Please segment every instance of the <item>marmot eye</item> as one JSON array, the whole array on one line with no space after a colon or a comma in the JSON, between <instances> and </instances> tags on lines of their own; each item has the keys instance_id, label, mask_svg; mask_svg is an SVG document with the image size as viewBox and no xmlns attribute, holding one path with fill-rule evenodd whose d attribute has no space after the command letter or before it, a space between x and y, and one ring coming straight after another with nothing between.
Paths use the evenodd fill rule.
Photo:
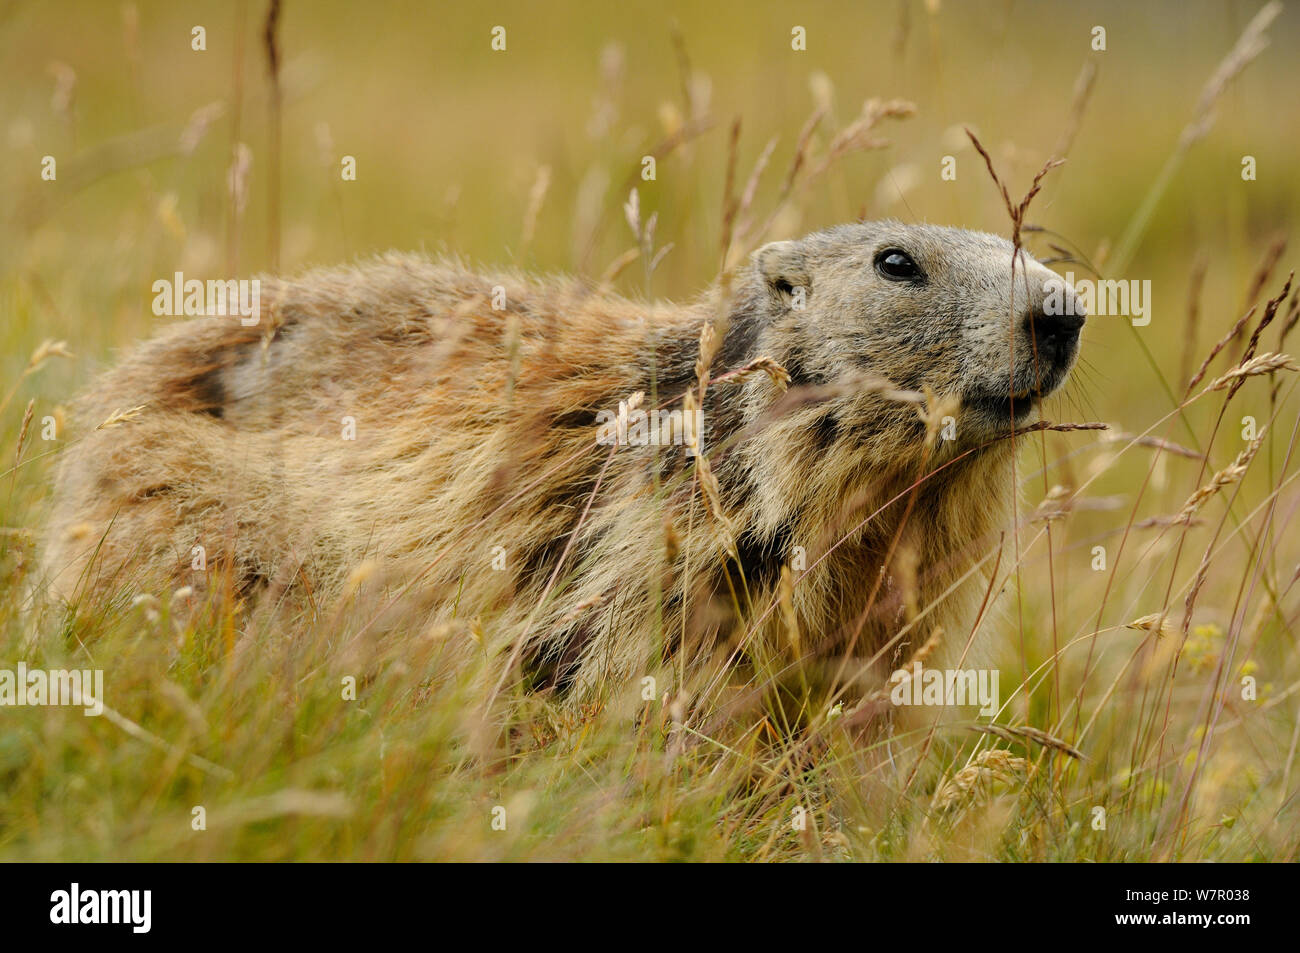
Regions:
<instances>
[{"instance_id":1,"label":"marmot eye","mask_svg":"<svg viewBox=\"0 0 1300 953\"><path fill-rule=\"evenodd\" d=\"M889 280L898 281L907 281L921 279L922 274L918 266L908 254L898 249L886 249L877 255L875 261L875 268L881 276Z\"/></svg>"}]
</instances>

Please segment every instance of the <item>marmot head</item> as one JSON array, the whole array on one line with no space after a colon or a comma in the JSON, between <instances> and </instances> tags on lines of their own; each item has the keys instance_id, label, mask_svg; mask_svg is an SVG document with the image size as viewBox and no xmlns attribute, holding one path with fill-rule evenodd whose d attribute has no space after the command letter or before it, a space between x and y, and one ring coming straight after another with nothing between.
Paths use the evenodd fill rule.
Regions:
<instances>
[{"instance_id":1,"label":"marmot head","mask_svg":"<svg viewBox=\"0 0 1300 953\"><path fill-rule=\"evenodd\" d=\"M1013 245L1001 237L954 228L886 221L839 226L796 240L771 243L753 253L750 305L759 312L752 327L754 353L765 353L786 364L796 384L833 385L859 376L884 378L900 389L919 391L928 386L940 397L954 400L956 425L962 439L979 441L1032 421L1042 398L1061 387L1074 363L1085 313L1061 278L1027 253L1018 256L1013 274ZM913 407L897 405L891 413L876 398L873 410L861 404L841 407L852 418L840 422L880 428L880 412L917 424ZM1053 287L1064 307L1050 307Z\"/></svg>"}]
</instances>

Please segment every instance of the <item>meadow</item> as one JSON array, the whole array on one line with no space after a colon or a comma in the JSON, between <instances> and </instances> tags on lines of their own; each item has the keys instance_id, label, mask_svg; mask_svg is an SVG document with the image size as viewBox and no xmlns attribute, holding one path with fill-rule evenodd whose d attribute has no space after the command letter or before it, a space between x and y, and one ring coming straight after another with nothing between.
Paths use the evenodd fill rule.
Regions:
<instances>
[{"instance_id":1,"label":"meadow","mask_svg":"<svg viewBox=\"0 0 1300 953\"><path fill-rule=\"evenodd\" d=\"M1296 235L1300 15L1293 5L1207 0L1186 3L682 2L464 4L283 2L267 43L268 3L6 3L0 9L0 667L103 669L105 714L55 707L0 707L0 860L1286 861L1300 849L1300 723L1298 441ZM515 693L507 724L482 722L475 680L444 671L445 630L375 635L365 607L286 618L272 607L218 599L191 613L168 591L72 612L42 596L36 561L68 401L118 354L157 329L152 284L175 274L242 277L343 262L398 248L604 280L626 296L687 300L761 243L844 221L887 217L1012 234L1064 275L1149 282L1149 323L1099 316L1084 331L1082 365L1044 417L1109 428L1038 432L1021 439L1019 516L998 551L996 602L975 637L1001 676L1003 705L992 720L967 712L884 739L862 739L841 710L802 712L811 735L794 735L765 716L726 737L709 732L717 705L617 699L575 711L545 694ZM641 225L655 216L652 247L627 227L633 189ZM340 673L365 672L353 698L340 697Z\"/></svg>"}]
</instances>

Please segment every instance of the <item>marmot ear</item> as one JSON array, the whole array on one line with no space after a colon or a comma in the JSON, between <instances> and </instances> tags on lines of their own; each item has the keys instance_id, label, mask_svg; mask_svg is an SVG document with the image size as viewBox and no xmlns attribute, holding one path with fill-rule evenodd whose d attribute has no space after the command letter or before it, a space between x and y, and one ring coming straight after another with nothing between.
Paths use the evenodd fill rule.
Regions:
<instances>
[{"instance_id":1,"label":"marmot ear","mask_svg":"<svg viewBox=\"0 0 1300 953\"><path fill-rule=\"evenodd\" d=\"M770 294L789 308L797 298L801 306L812 290L804 250L797 241L776 241L763 246L753 253L752 259Z\"/></svg>"}]
</instances>

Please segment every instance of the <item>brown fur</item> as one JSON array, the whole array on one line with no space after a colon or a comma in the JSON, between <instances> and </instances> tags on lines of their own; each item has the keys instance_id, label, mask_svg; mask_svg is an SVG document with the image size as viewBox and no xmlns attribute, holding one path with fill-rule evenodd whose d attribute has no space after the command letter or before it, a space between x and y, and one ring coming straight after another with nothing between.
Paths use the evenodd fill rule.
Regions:
<instances>
[{"instance_id":1,"label":"brown fur","mask_svg":"<svg viewBox=\"0 0 1300 953\"><path fill-rule=\"evenodd\" d=\"M339 599L357 566L372 566L391 595L431 619L483 617L490 650L577 697L638 679L668 658L688 669L790 650L786 614L769 610L798 545L806 552L790 593L801 653L813 661L880 655L886 666L938 625L964 643L988 584L987 567L970 569L996 543L1014 500L1014 451L998 401L1015 390L1021 426L1035 414L1038 396L1060 385L1074 354L1038 364L1028 316L1041 309L1045 268L1024 256L1012 291L1011 246L996 237L953 229L869 222L761 248L726 297L717 288L689 305L633 302L576 281L482 274L457 264L394 254L364 265L263 282L261 321L245 328L236 317L207 317L176 324L136 350L77 402L78 437L61 460L43 566L51 591L73 601L135 589L202 584L220 570L245 594L271 588L322 609ZM649 406L676 407L694 380L701 328L720 316L726 332L709 374L714 379L765 355L786 366L794 381L787 397L761 372L714 382L706 398L704 446L736 544L733 558L684 447L597 446L596 416L641 390ZM881 379L909 392L929 388L957 419L957 440L929 440L917 406L871 385ZM925 273L923 282L886 281L873 262L887 248L905 248ZM899 640L909 596L923 617ZM96 430L110 414L142 405L138 415ZM915 563L916 593L909 593L899 559ZM205 548L208 572L190 569L195 545ZM342 440L343 418L356 418L356 440ZM505 287L505 310L491 308L494 286ZM491 568L497 546L505 548L505 570Z\"/></svg>"}]
</instances>

